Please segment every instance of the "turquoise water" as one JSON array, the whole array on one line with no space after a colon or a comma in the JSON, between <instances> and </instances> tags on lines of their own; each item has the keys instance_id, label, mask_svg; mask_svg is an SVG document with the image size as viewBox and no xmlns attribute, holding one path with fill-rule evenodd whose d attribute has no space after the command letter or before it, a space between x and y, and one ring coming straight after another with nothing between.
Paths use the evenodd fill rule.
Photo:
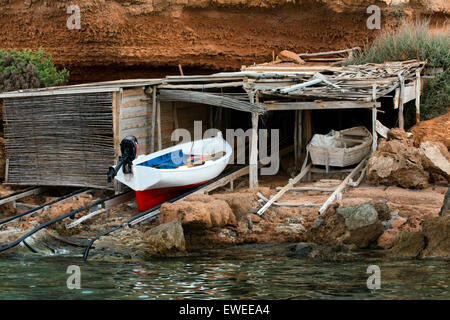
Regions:
<instances>
[{"instance_id":1,"label":"turquoise water","mask_svg":"<svg viewBox=\"0 0 450 320\"><path fill-rule=\"evenodd\" d=\"M171 259L160 259L149 262L110 262L94 261L82 262L80 257L50 256L46 257L30 255L0 256L0 299L450 299L450 261L436 260L396 260L384 258L374 252L355 262L325 262L285 257L286 246L260 245L248 245L219 250L204 251L193 253L190 257ZM366 272L369 265L379 265L381 272L381 289L372 291L367 288L366 281L369 276ZM79 265L81 272L81 289L68 289L66 283L69 276L66 272L68 265Z\"/></svg>"}]
</instances>

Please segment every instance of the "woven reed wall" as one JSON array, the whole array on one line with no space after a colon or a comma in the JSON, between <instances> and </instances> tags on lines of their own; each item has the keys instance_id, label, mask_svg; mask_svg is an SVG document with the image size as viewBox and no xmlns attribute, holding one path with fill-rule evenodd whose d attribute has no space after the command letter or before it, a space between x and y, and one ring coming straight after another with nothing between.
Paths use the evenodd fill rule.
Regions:
<instances>
[{"instance_id":1,"label":"woven reed wall","mask_svg":"<svg viewBox=\"0 0 450 320\"><path fill-rule=\"evenodd\" d=\"M112 93L90 93L88 94L58 95L37 97L9 98L4 100L4 132L6 141L5 146L6 157L9 161L7 176L7 182L12 184L33 185L60 185L102 187L107 187L106 176L107 168L114 163L114 152L112 106Z\"/></svg>"}]
</instances>

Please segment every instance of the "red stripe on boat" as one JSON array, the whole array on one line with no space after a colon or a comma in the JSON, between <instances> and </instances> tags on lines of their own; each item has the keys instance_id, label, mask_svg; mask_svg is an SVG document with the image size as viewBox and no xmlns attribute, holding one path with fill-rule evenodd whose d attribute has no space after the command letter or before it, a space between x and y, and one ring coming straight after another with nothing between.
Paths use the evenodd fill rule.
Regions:
<instances>
[{"instance_id":1,"label":"red stripe on boat","mask_svg":"<svg viewBox=\"0 0 450 320\"><path fill-rule=\"evenodd\" d=\"M205 181L200 183L191 185L172 187L166 188L150 189L142 191L135 191L137 207L139 211L143 212L176 197L181 195L190 190L209 181Z\"/></svg>"}]
</instances>

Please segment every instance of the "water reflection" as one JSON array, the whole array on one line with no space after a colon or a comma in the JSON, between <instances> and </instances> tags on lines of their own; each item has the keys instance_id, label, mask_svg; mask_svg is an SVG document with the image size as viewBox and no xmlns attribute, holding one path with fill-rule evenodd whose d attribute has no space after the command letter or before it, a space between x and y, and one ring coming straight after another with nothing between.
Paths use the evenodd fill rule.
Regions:
<instances>
[{"instance_id":1,"label":"water reflection","mask_svg":"<svg viewBox=\"0 0 450 320\"><path fill-rule=\"evenodd\" d=\"M211 299L428 299L449 299L450 270L448 261L430 260L389 260L374 254L356 262L333 263L289 258L284 255L286 246L250 245L226 249L198 252L187 258L162 259L144 263L133 263L89 261L84 263L77 257L40 257L31 255L25 256L0 257L0 299ZM80 265L82 275L81 290L68 290L66 286L66 267L73 264ZM367 266L377 264L381 269L381 289L373 292L366 288Z\"/></svg>"}]
</instances>

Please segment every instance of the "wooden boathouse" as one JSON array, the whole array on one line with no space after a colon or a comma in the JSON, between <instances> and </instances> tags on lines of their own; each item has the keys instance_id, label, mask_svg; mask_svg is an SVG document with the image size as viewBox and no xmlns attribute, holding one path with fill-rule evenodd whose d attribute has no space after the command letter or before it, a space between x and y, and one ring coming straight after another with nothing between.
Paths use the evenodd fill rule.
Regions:
<instances>
[{"instance_id":1,"label":"wooden boathouse","mask_svg":"<svg viewBox=\"0 0 450 320\"><path fill-rule=\"evenodd\" d=\"M129 135L137 136L139 144L138 152L143 155L172 145L171 134L176 128L184 128L193 133L195 121L202 121L203 129L214 128L223 129L236 124L237 119L248 123L252 133L248 146L250 151L248 172L250 187L258 186L258 127L265 128L265 117L276 112L288 112L291 125L290 136L293 140L295 161L298 165L306 145L314 133L311 114L316 111L345 110L353 109L366 110L373 138L372 148L376 150L378 133L384 134L386 127L378 119L383 99L391 99L393 108L398 110L398 126L404 127L403 110L405 102L416 99L416 119L420 120L420 94L421 82L420 73L425 63L416 61L339 67L327 65L312 66L274 62L244 67L238 72L226 72L209 75L187 76L168 76L162 79L148 79L124 80L2 93L3 113L6 158L5 183L23 185L87 186L102 188L113 188L106 181L107 168L116 161L120 153L120 140Z\"/></svg>"}]
</instances>

